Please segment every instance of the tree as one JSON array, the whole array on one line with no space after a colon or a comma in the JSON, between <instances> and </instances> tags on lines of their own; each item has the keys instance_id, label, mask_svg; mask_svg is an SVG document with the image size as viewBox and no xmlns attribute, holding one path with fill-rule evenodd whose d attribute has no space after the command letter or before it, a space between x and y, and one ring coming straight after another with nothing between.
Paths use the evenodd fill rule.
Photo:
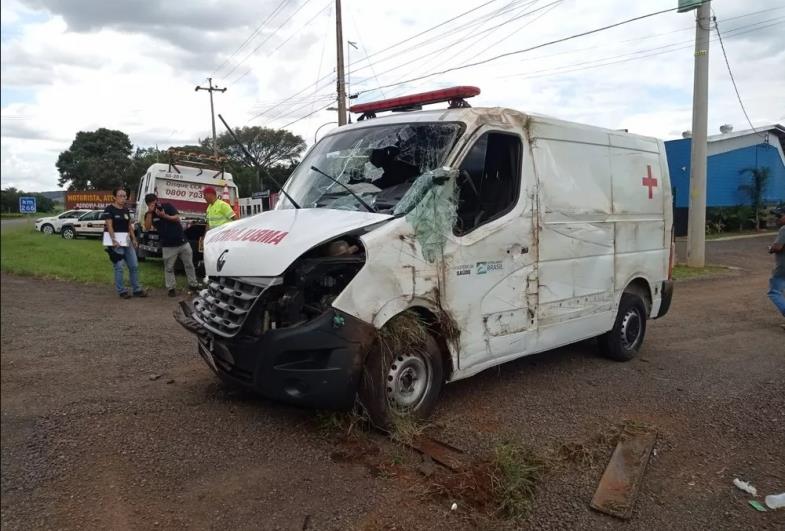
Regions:
<instances>
[{"instance_id":1,"label":"tree","mask_svg":"<svg viewBox=\"0 0 785 531\"><path fill-rule=\"evenodd\" d=\"M109 189L121 183L133 188L141 175L135 177L128 175L132 152L132 145L128 136L120 131L101 128L91 132L79 131L69 149L59 154L56 166L60 174L58 184L62 187L68 185L68 189Z\"/></svg>"},{"instance_id":2,"label":"tree","mask_svg":"<svg viewBox=\"0 0 785 531\"><path fill-rule=\"evenodd\" d=\"M270 180L271 175L282 183L296 165L306 146L305 141L299 136L282 129L273 129L256 126L236 128L233 132L259 163L263 186L277 192L278 187ZM234 175L242 194L248 185L252 191L257 189L255 168L251 162L246 159L242 151L228 132L224 132L217 137L217 143L220 150L230 159ZM201 141L203 148L208 149L213 145L211 139L205 139ZM247 169L253 170L250 174Z\"/></svg>"},{"instance_id":3,"label":"tree","mask_svg":"<svg viewBox=\"0 0 785 531\"><path fill-rule=\"evenodd\" d=\"M749 183L740 185L739 190L746 192L750 199L750 203L754 212L754 221L756 230L760 230L760 211L764 204L764 199L766 190L770 176L770 167L757 167L755 168L747 168L740 170L740 174L744 174L748 172L751 174L751 180Z\"/></svg>"}]
</instances>

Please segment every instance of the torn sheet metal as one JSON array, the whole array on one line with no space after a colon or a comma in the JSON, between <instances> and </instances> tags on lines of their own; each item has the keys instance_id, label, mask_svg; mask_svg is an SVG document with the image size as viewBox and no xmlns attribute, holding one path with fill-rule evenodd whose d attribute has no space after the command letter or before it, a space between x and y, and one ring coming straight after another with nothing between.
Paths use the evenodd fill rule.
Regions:
<instances>
[{"instance_id":1,"label":"torn sheet metal","mask_svg":"<svg viewBox=\"0 0 785 531\"><path fill-rule=\"evenodd\" d=\"M614 451L591 502L591 507L601 512L623 519L629 519L632 514L633 506L642 482L643 475L656 439L656 431L633 430L626 427Z\"/></svg>"}]
</instances>

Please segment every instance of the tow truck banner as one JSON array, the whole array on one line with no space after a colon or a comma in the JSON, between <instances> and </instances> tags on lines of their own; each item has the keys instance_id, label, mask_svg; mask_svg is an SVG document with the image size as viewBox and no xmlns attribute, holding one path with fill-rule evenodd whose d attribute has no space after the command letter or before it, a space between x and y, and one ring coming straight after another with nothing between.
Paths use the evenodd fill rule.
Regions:
<instances>
[{"instance_id":1,"label":"tow truck banner","mask_svg":"<svg viewBox=\"0 0 785 531\"><path fill-rule=\"evenodd\" d=\"M203 197L203 184L165 179L158 179L156 182L156 192L160 201L170 203L180 211L185 212L204 213L207 205Z\"/></svg>"},{"instance_id":2,"label":"tow truck banner","mask_svg":"<svg viewBox=\"0 0 785 531\"><path fill-rule=\"evenodd\" d=\"M111 191L84 190L86 191L67 191L65 195L65 206L66 210L79 209L84 209L95 210L102 209L114 202L113 192Z\"/></svg>"}]
</instances>

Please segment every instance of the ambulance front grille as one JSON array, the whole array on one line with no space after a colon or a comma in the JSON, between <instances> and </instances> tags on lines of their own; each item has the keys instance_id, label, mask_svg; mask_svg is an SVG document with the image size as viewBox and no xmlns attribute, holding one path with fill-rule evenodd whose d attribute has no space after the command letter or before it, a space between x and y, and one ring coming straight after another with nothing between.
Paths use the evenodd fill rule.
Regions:
<instances>
[{"instance_id":1,"label":"ambulance front grille","mask_svg":"<svg viewBox=\"0 0 785 531\"><path fill-rule=\"evenodd\" d=\"M207 288L201 291L199 295L193 302L194 311L193 318L208 330L223 337L233 337L240 331L252 307L261 294L278 279L254 279L254 284L248 283L232 277L212 277Z\"/></svg>"}]
</instances>

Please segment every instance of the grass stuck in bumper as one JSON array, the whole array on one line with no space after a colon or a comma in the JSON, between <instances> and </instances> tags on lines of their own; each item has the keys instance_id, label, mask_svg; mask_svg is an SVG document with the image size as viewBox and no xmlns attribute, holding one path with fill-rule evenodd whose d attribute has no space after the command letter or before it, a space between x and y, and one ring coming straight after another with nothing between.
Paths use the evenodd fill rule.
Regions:
<instances>
[{"instance_id":1,"label":"grass stuck in bumper","mask_svg":"<svg viewBox=\"0 0 785 531\"><path fill-rule=\"evenodd\" d=\"M112 265L100 241L96 239L82 239L66 240L58 235L46 235L37 231L30 225L4 228L0 236L0 268L3 272L26 276L89 283L104 284L112 288L114 275ZM140 279L143 287L164 288L163 265L159 260L139 263ZM184 277L178 277L178 287L185 288L187 284Z\"/></svg>"}]
</instances>

